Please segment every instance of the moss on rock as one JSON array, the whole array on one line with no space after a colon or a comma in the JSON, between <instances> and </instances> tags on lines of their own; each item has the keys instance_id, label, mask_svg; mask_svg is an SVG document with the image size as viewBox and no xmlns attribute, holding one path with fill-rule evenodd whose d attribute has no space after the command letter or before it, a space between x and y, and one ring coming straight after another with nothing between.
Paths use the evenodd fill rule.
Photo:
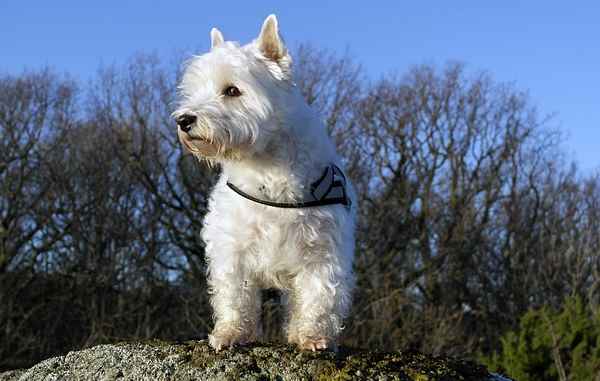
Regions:
<instances>
[{"instance_id":1,"label":"moss on rock","mask_svg":"<svg viewBox=\"0 0 600 381\"><path fill-rule=\"evenodd\" d=\"M407 352L379 353L360 350L342 349L337 353L327 352L316 353L299 351L291 346L280 344L255 344L216 353L205 341L193 341L174 343L153 341L102 345L46 360L27 370L0 373L0 381L27 380L236 380L395 380L429 381L440 380L494 380L493 376L482 366L469 362L455 359L431 357L419 353Z\"/></svg>"}]
</instances>

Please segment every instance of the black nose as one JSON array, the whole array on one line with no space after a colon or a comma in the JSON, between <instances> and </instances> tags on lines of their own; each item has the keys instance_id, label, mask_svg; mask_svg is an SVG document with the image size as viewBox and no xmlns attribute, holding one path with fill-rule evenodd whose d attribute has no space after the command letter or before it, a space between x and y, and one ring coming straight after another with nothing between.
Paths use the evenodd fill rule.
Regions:
<instances>
[{"instance_id":1,"label":"black nose","mask_svg":"<svg viewBox=\"0 0 600 381\"><path fill-rule=\"evenodd\" d=\"M179 116L176 120L177 124L182 131L184 132L188 132L191 130L192 126L196 121L197 120L196 116L188 114L186 114Z\"/></svg>"}]
</instances>

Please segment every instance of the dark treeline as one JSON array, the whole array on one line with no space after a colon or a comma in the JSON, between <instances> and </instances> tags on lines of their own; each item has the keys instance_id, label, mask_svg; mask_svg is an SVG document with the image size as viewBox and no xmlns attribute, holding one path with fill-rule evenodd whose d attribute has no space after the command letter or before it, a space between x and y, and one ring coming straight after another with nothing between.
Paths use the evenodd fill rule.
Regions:
<instances>
[{"instance_id":1,"label":"dark treeline","mask_svg":"<svg viewBox=\"0 0 600 381\"><path fill-rule=\"evenodd\" d=\"M539 114L531 100L514 86L495 82L488 74L468 72L460 63L443 67L417 66L402 75L388 75L375 82L366 82L360 67L348 59L302 45L295 53L296 79L307 100L321 112L342 154L360 195L360 218L355 266L358 280L354 308L346 329L345 345L385 349L416 349L431 353L473 357L499 349L501 334L517 326L520 318L532 307L560 308L568 296L578 295L586 305L599 305L600 183L598 176L585 176L561 156L559 131L550 129L552 120ZM212 326L204 273L203 244L199 238L207 195L218 171L182 154L171 116L179 71L160 62L156 57L139 55L124 66L101 69L92 84L85 85L49 70L0 76L0 369L25 366L52 355L100 343L142 338L188 339L206 336ZM274 293L265 293L266 336L276 340L280 318Z\"/></svg>"}]
</instances>

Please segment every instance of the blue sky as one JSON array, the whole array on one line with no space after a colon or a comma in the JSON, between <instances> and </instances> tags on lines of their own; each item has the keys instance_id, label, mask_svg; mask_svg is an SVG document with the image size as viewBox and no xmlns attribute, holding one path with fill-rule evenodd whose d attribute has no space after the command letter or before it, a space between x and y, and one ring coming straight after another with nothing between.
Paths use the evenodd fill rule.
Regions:
<instances>
[{"instance_id":1,"label":"blue sky","mask_svg":"<svg viewBox=\"0 0 600 381\"><path fill-rule=\"evenodd\" d=\"M588 1L436 1L285 1L157 1L125 0L83 1L1 0L0 5L0 71L14 73L47 65L61 72L68 72L84 80L94 75L100 64L121 63L136 52L155 52L166 59L178 52L207 48L210 27L217 26L223 31L226 38L245 42L255 37L262 21L269 13L277 13L287 43L311 42L315 45L343 52L347 48L373 79L389 71L404 72L410 65L424 63L442 64L450 60L465 61L472 70L488 70L497 80L514 82L520 89L527 89L543 113L557 113L553 123L566 133L564 151L588 172L600 167L600 2Z\"/></svg>"}]
</instances>

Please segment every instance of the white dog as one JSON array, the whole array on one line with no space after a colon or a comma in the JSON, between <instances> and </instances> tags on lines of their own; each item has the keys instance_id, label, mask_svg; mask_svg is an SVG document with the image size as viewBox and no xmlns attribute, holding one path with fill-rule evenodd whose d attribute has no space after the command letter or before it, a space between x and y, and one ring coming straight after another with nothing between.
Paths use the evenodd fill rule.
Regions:
<instances>
[{"instance_id":1,"label":"white dog","mask_svg":"<svg viewBox=\"0 0 600 381\"><path fill-rule=\"evenodd\" d=\"M279 34L277 19L273 14L265 20L258 38L245 46L224 40L221 32L213 28L211 32L212 47L209 53L192 58L187 65L179 88L181 100L175 113L180 141L185 149L199 158L221 165L222 175L211 195L202 233L208 262L209 291L216 325L208 339L216 350L257 340L260 336L261 288L283 289L288 308L287 329L288 341L309 350L335 349L338 335L350 307L354 278L352 270L356 205L354 191L342 172L340 160L323 124L305 101L293 80L291 58Z\"/></svg>"}]
</instances>

